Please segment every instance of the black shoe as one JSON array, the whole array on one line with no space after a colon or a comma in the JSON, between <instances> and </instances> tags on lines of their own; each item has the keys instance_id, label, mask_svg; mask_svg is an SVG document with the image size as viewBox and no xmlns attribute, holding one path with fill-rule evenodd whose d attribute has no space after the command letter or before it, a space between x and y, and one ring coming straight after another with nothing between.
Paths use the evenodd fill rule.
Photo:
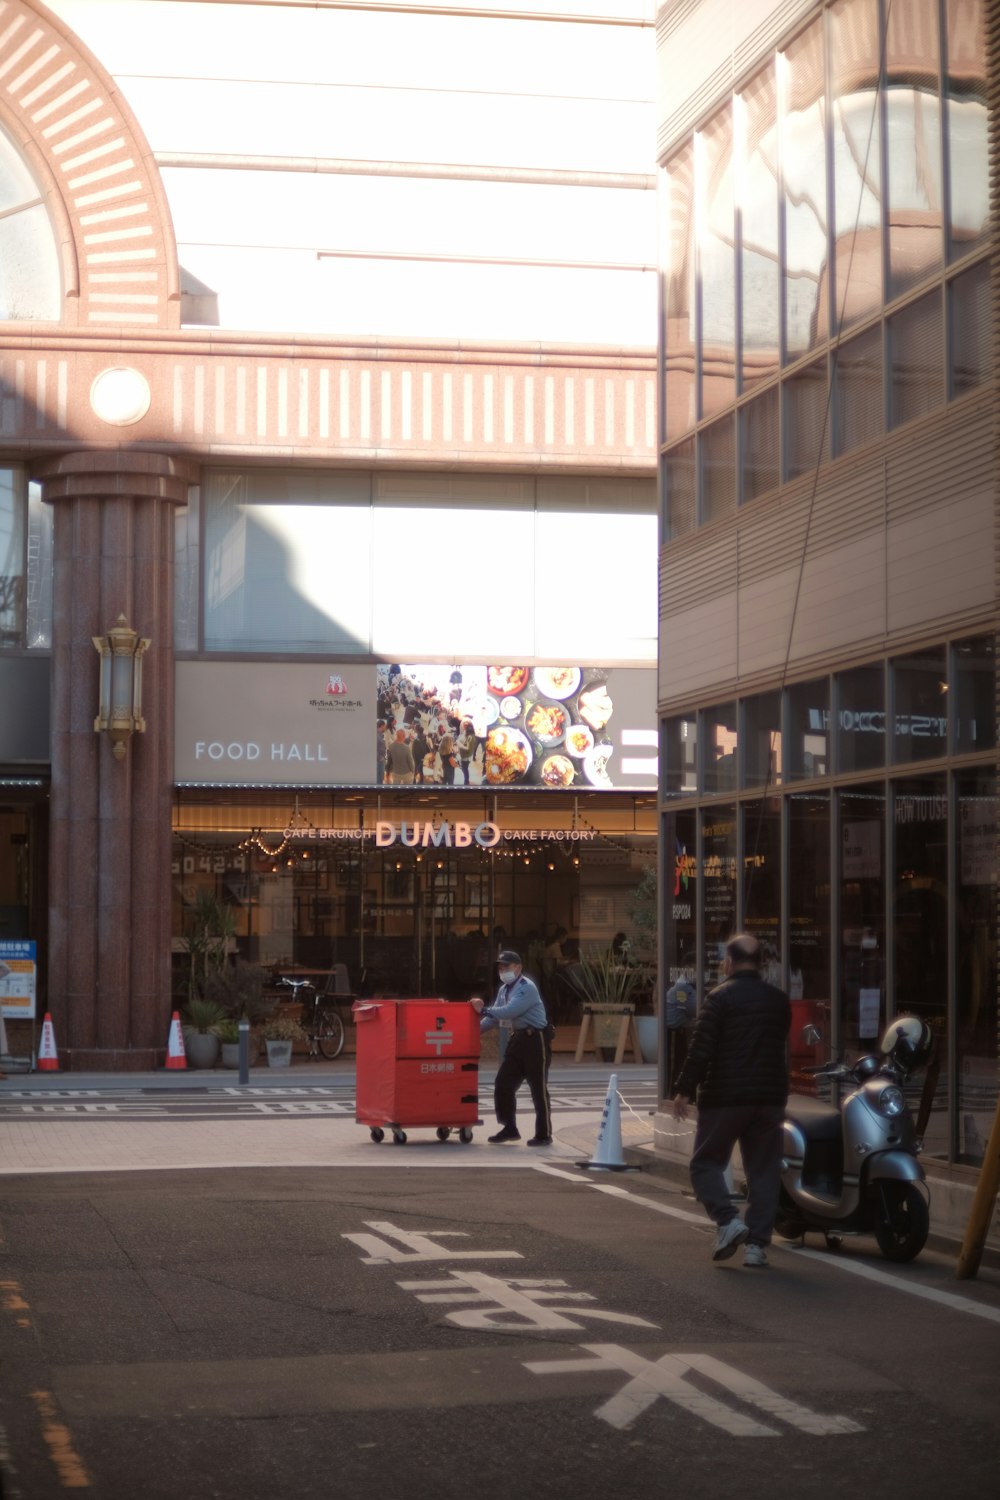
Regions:
<instances>
[{"instance_id":1,"label":"black shoe","mask_svg":"<svg viewBox=\"0 0 1000 1500\"><path fill-rule=\"evenodd\" d=\"M519 1131L515 1128L508 1127L504 1127L497 1133L487 1138L488 1142L492 1144L502 1143L510 1141L518 1141L521 1139Z\"/></svg>"},{"instance_id":2,"label":"black shoe","mask_svg":"<svg viewBox=\"0 0 1000 1500\"><path fill-rule=\"evenodd\" d=\"M552 1136L534 1136L528 1140L526 1144L530 1147L535 1147L548 1146L552 1144Z\"/></svg>"}]
</instances>

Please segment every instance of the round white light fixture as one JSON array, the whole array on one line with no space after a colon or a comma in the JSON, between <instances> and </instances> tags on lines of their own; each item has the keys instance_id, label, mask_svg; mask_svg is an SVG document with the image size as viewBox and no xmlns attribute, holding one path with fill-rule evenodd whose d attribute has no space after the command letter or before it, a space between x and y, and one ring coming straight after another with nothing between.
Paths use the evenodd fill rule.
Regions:
<instances>
[{"instance_id":1,"label":"round white light fixture","mask_svg":"<svg viewBox=\"0 0 1000 1500\"><path fill-rule=\"evenodd\" d=\"M90 403L93 411L100 419L109 424L122 426L136 423L145 416L151 406L151 391L146 378L138 371L129 367L112 367L101 372L93 381L90 392Z\"/></svg>"}]
</instances>

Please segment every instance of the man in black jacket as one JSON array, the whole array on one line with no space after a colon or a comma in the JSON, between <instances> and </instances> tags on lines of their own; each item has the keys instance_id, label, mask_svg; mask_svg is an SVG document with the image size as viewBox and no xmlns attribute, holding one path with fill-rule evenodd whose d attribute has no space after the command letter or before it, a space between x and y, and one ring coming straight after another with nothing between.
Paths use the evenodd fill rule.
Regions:
<instances>
[{"instance_id":1,"label":"man in black jacket","mask_svg":"<svg viewBox=\"0 0 1000 1500\"><path fill-rule=\"evenodd\" d=\"M745 1241L744 1265L759 1267L767 1266L765 1246L769 1244L779 1195L783 1119L789 1088L787 1045L792 1010L786 993L760 978L760 945L752 935L741 933L728 940L724 965L725 981L709 994L700 1013L677 1084L672 1108L676 1120L683 1121L697 1090L698 1120L690 1173L694 1193L718 1227L712 1258L717 1261L729 1259ZM725 1176L735 1143L739 1143L749 1190L745 1224L732 1202Z\"/></svg>"}]
</instances>

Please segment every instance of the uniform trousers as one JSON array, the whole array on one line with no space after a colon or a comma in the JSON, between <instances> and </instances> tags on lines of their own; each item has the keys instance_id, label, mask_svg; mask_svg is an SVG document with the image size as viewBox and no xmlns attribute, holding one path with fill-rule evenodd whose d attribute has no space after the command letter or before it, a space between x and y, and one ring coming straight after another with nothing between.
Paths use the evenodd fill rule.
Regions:
<instances>
[{"instance_id":1,"label":"uniform trousers","mask_svg":"<svg viewBox=\"0 0 1000 1500\"><path fill-rule=\"evenodd\" d=\"M748 1189L748 1201L745 1219L751 1241L761 1245L770 1244L779 1198L783 1136L782 1127L785 1110L783 1105L743 1105L699 1109L694 1148L690 1163L690 1177L696 1197L717 1225L725 1225L738 1216L725 1176L735 1144L739 1143Z\"/></svg>"},{"instance_id":2,"label":"uniform trousers","mask_svg":"<svg viewBox=\"0 0 1000 1500\"><path fill-rule=\"evenodd\" d=\"M512 1031L494 1084L494 1098L497 1121L506 1129L516 1129L516 1094L522 1083L527 1082L535 1109L535 1135L546 1139L552 1135L551 1110L547 1080L551 1056L551 1040L546 1030L528 1028Z\"/></svg>"}]
</instances>

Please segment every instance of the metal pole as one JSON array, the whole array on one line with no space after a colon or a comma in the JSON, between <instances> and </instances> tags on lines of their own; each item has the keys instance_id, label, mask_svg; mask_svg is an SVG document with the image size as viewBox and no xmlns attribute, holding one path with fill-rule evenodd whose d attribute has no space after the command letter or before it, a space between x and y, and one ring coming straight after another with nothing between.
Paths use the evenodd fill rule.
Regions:
<instances>
[{"instance_id":1,"label":"metal pole","mask_svg":"<svg viewBox=\"0 0 1000 1500\"><path fill-rule=\"evenodd\" d=\"M249 1042L250 1022L244 1015L239 1022L239 1085L246 1085L249 1081Z\"/></svg>"}]
</instances>

